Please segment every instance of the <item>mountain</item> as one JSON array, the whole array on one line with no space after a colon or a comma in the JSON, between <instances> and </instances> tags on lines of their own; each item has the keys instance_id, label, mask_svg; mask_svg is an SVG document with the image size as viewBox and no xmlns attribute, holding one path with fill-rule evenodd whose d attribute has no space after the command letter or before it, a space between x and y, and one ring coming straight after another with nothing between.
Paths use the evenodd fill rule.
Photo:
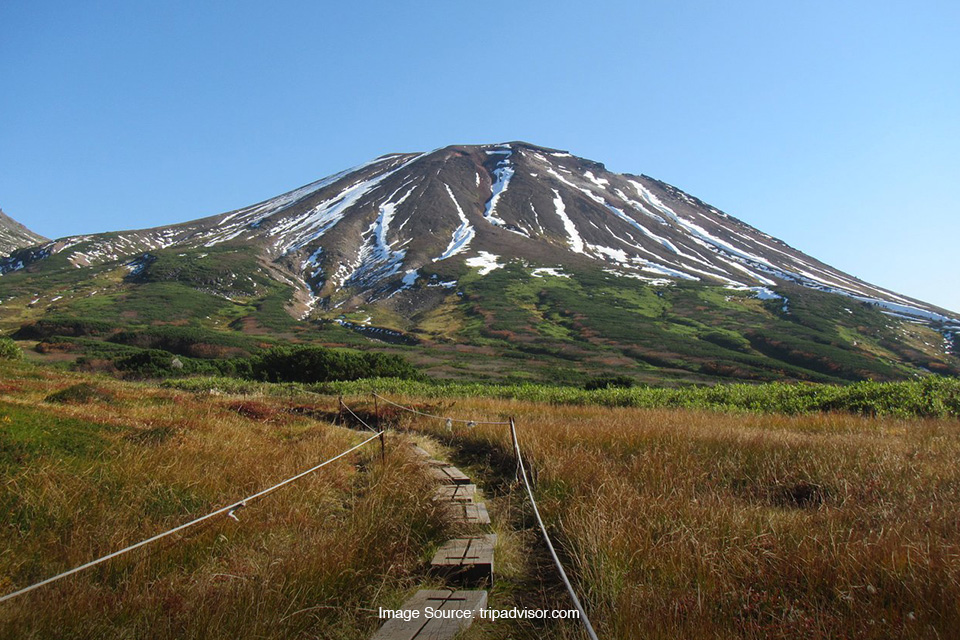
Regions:
<instances>
[{"instance_id":1,"label":"mountain","mask_svg":"<svg viewBox=\"0 0 960 640\"><path fill-rule=\"evenodd\" d=\"M960 328L957 314L861 281L813 258L674 187L648 176L611 173L601 164L557 150L516 142L492 145L452 146L425 153L390 154L250 207L186 223L152 229L68 237L17 251L0 262L0 325L11 328L46 317L100 319L124 325L193 324L260 335L283 334L301 340L361 345L370 338L412 351L424 367L438 375L577 380L584 372L623 371L643 379L897 379L930 372L960 373L954 337Z\"/></svg>"},{"instance_id":2,"label":"mountain","mask_svg":"<svg viewBox=\"0 0 960 640\"><path fill-rule=\"evenodd\" d=\"M19 249L39 244L47 241L47 238L34 233L18 222L8 216L0 209L0 256L5 256Z\"/></svg>"}]
</instances>

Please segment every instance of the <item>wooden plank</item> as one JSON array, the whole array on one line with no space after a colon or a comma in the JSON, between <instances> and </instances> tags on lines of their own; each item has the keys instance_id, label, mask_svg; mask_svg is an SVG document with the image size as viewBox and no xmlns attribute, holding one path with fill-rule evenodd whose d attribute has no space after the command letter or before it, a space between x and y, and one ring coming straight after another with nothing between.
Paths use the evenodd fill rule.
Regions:
<instances>
[{"instance_id":1,"label":"wooden plank","mask_svg":"<svg viewBox=\"0 0 960 640\"><path fill-rule=\"evenodd\" d=\"M420 590L400 608L418 612L417 617L410 616L409 620L394 618L388 620L372 638L372 640L450 640L463 630L469 627L479 615L479 610L487 605L487 591L443 590ZM455 618L427 618L426 611L428 607L436 611L471 611L471 617Z\"/></svg>"},{"instance_id":2,"label":"wooden plank","mask_svg":"<svg viewBox=\"0 0 960 640\"><path fill-rule=\"evenodd\" d=\"M459 523L482 525L490 524L491 521L484 503L450 503L446 507L449 516L454 522Z\"/></svg>"},{"instance_id":3,"label":"wooden plank","mask_svg":"<svg viewBox=\"0 0 960 640\"><path fill-rule=\"evenodd\" d=\"M432 467L430 470L431 475L440 481L445 484L470 484L470 478L457 468L449 465L441 467Z\"/></svg>"},{"instance_id":4,"label":"wooden plank","mask_svg":"<svg viewBox=\"0 0 960 640\"><path fill-rule=\"evenodd\" d=\"M495 534L485 535L454 539L447 542L438 550L431 562L432 570L450 579L472 585L485 582L489 585L493 585L494 563L494 548L497 538Z\"/></svg>"},{"instance_id":5,"label":"wooden plank","mask_svg":"<svg viewBox=\"0 0 960 640\"><path fill-rule=\"evenodd\" d=\"M476 485L472 484L461 484L457 485L447 484L437 488L435 499L440 500L463 502L474 502L476 491Z\"/></svg>"},{"instance_id":6,"label":"wooden plank","mask_svg":"<svg viewBox=\"0 0 960 640\"><path fill-rule=\"evenodd\" d=\"M430 459L431 455L425 450L417 445L413 445L412 448L414 453L417 457Z\"/></svg>"}]
</instances>

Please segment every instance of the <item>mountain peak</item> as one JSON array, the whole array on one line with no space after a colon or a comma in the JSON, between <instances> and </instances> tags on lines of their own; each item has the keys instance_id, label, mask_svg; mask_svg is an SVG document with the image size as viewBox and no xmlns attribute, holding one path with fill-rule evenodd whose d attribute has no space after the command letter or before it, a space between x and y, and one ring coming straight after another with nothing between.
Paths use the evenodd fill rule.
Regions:
<instances>
[{"instance_id":1,"label":"mountain peak","mask_svg":"<svg viewBox=\"0 0 960 640\"><path fill-rule=\"evenodd\" d=\"M691 309L724 303L724 298L753 297L788 319L798 317L806 291L845 301L839 311L865 304L895 322L906 320L939 330L948 343L960 328L958 315L861 281L803 253L671 185L648 176L611 173L600 163L560 150L519 141L492 144L447 146L430 152L388 154L265 201L238 210L174 226L65 238L31 249L22 249L0 263L0 273L42 269L46 258L60 253L71 267L100 270L124 266L137 281L160 277L163 251L185 263L183 267L163 267L163 275L203 272L208 255L238 253L256 257L258 273L290 286L288 310L298 319L329 319L352 313L386 314L408 329L446 308L460 307L464 283L505 277L617 282L616 289L634 289L664 300L669 289L703 291L704 301ZM233 271L204 279L201 287L234 299L241 278L258 279Z\"/></svg>"}]
</instances>

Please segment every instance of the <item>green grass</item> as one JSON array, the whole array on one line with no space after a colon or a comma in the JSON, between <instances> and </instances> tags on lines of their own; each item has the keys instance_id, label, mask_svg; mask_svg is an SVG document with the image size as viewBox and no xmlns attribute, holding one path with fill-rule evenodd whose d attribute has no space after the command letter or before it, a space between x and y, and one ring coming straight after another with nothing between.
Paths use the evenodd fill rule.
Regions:
<instances>
[{"instance_id":1,"label":"green grass","mask_svg":"<svg viewBox=\"0 0 960 640\"><path fill-rule=\"evenodd\" d=\"M782 300L760 301L749 294L699 282L679 282L659 288L589 267L568 268L571 277L531 277L534 266L512 262L482 278L473 270L446 265L434 266L438 278L459 277L459 286L435 312L425 311L409 316L383 305L369 304L356 311L319 310L317 319L300 323L289 314L293 288L273 280L254 254L228 244L208 249L157 251L141 273L131 276L121 262L64 274L62 261L43 261L25 271L6 275L3 284L18 297L0 307L0 323L9 329L40 320L47 339L67 343L58 337L88 338L70 353L99 359L109 347L98 348L93 342L121 331L113 340L142 348L157 348L184 356L210 359L252 354L267 344L299 343L383 350L412 357L430 375L468 380L575 384L578 377L617 372L649 384L798 381L836 383L864 380L899 381L928 373L960 376L960 359L943 351L937 328L917 328L848 298L787 284L777 290L790 300L784 312ZM332 322L343 312L349 320L372 315L374 325L407 332L411 339L387 345L374 334L342 327ZM79 333L66 322L71 320L98 331ZM36 290L49 292L34 308L29 305ZM52 305L49 301L57 291L66 297ZM92 276L87 284L75 272Z\"/></svg>"},{"instance_id":2,"label":"green grass","mask_svg":"<svg viewBox=\"0 0 960 640\"><path fill-rule=\"evenodd\" d=\"M458 383L435 383L387 379L329 383L312 387L315 391L331 394L358 395L373 392L423 396L432 398L483 397L541 402L560 405L609 406L651 408L671 407L680 408L794 414L835 411L869 415L907 417L960 417L960 378L929 377L918 381L885 383L863 382L847 385L771 383L754 385L736 384L674 388L635 387L588 390L577 388L531 384L519 385L501 385ZM202 389L205 385L202 380L187 381L184 388Z\"/></svg>"},{"instance_id":3,"label":"green grass","mask_svg":"<svg viewBox=\"0 0 960 640\"><path fill-rule=\"evenodd\" d=\"M110 442L104 435L118 431L115 427L77 418L52 416L41 408L24 407L0 400L0 468L13 469L41 457L60 459L81 459L93 457L104 451Z\"/></svg>"}]
</instances>

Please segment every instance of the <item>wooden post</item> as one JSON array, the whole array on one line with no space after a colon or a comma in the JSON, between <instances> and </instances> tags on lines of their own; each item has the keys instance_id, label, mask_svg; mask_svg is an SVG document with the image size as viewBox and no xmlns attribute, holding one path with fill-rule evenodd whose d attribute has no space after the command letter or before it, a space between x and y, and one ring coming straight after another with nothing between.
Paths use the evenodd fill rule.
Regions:
<instances>
[{"instance_id":1,"label":"wooden post","mask_svg":"<svg viewBox=\"0 0 960 640\"><path fill-rule=\"evenodd\" d=\"M375 405L375 421L376 429L381 432L379 437L381 448L381 462L385 462L385 445L383 429L382 430L379 409L378 397L375 392L372 393Z\"/></svg>"},{"instance_id":2,"label":"wooden post","mask_svg":"<svg viewBox=\"0 0 960 640\"><path fill-rule=\"evenodd\" d=\"M514 451L516 458L515 482L520 481L520 451L516 431L514 418L510 417L510 430Z\"/></svg>"},{"instance_id":3,"label":"wooden post","mask_svg":"<svg viewBox=\"0 0 960 640\"><path fill-rule=\"evenodd\" d=\"M342 393L338 397L338 403L337 426L343 426L344 422L343 421L343 408Z\"/></svg>"}]
</instances>

